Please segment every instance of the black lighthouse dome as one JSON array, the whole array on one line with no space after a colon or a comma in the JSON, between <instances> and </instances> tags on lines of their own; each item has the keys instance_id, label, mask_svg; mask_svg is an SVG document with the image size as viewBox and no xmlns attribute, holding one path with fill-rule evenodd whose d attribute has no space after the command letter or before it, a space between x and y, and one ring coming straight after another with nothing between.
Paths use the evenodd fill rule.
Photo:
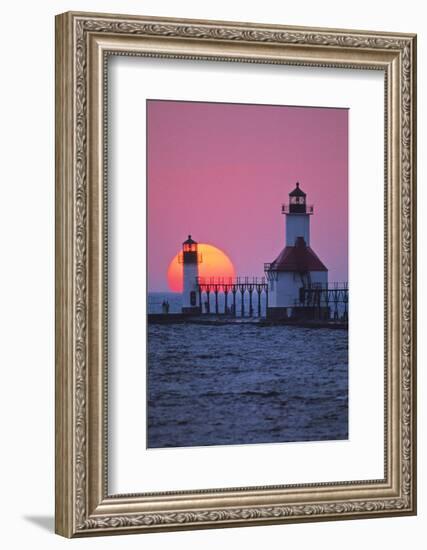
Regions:
<instances>
[{"instance_id":1,"label":"black lighthouse dome","mask_svg":"<svg viewBox=\"0 0 427 550\"><path fill-rule=\"evenodd\" d=\"M301 190L299 182L296 182L296 186L294 190L289 193L289 213L295 213L306 214L306 193Z\"/></svg>"}]
</instances>

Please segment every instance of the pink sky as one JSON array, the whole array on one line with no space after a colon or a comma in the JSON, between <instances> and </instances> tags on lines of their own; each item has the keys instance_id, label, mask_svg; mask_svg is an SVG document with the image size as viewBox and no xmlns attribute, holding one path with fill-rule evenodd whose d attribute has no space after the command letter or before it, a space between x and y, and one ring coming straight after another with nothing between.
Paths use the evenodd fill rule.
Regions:
<instances>
[{"instance_id":1,"label":"pink sky","mask_svg":"<svg viewBox=\"0 0 427 550\"><path fill-rule=\"evenodd\" d=\"M288 194L299 180L301 189L307 193L307 203L314 205L315 212L311 219L311 246L329 270L329 281L346 281L348 277L348 110L343 109L166 101L148 100L147 105L148 259L149 291L167 291L167 266L190 232L195 240L219 247L228 254L235 266L238 275L263 275L263 263L273 261L284 246L284 217L281 213L281 204L288 201Z\"/></svg>"}]
</instances>

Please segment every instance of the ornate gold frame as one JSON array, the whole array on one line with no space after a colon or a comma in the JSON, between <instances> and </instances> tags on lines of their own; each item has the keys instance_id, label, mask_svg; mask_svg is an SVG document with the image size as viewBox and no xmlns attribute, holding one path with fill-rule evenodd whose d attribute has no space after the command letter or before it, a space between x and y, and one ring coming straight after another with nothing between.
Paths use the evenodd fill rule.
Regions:
<instances>
[{"instance_id":1,"label":"ornate gold frame","mask_svg":"<svg viewBox=\"0 0 427 550\"><path fill-rule=\"evenodd\" d=\"M84 13L66 13L56 17L56 392L56 532L67 537L107 534L372 517L416 514L416 494L415 353L416 273L415 160L416 86L416 36L408 34L289 27L226 22L184 20ZM104 282L105 252L105 148L104 119L106 112L105 58L110 54L170 57L256 63L292 64L326 67L366 68L385 71L385 140L386 186L385 224L386 232L386 350L385 383L386 390L385 479L359 482L312 484L303 485L117 496L108 495L106 479L106 292Z\"/></svg>"}]
</instances>

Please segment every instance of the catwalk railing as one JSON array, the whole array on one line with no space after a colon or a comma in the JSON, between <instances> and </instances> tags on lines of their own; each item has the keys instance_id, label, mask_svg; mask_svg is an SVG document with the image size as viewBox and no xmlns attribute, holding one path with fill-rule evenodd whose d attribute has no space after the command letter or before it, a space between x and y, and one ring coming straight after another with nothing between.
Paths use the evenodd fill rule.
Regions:
<instances>
[{"instance_id":1,"label":"catwalk railing","mask_svg":"<svg viewBox=\"0 0 427 550\"><path fill-rule=\"evenodd\" d=\"M246 276L233 278L229 277L198 277L197 282L199 297L199 301L202 313L208 313L223 314L243 317L247 316L251 317L256 316L261 317L263 312L268 306L268 284L265 277L250 277ZM212 305L212 298L214 302Z\"/></svg>"},{"instance_id":2,"label":"catwalk railing","mask_svg":"<svg viewBox=\"0 0 427 550\"><path fill-rule=\"evenodd\" d=\"M329 317L335 320L341 319L348 320L348 293L349 291L347 282L335 282L331 283L314 283L301 287L299 293L299 303L294 304L298 307L309 307L321 309L327 309Z\"/></svg>"},{"instance_id":3,"label":"catwalk railing","mask_svg":"<svg viewBox=\"0 0 427 550\"><path fill-rule=\"evenodd\" d=\"M258 317L265 316L269 305L268 300L268 282L265 277L197 277L197 288L201 313L206 314L226 315L244 317ZM292 314L298 316L298 310L302 311L302 308L312 308L319 311L319 316L337 320L348 320L348 282L333 283L318 283L306 284L299 289L299 297L290 308L296 311Z\"/></svg>"}]
</instances>

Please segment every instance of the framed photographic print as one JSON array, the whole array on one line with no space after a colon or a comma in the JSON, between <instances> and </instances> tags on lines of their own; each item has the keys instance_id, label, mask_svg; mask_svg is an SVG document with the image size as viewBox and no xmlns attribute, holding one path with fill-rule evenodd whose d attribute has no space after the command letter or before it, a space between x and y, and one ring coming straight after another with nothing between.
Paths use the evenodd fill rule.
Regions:
<instances>
[{"instance_id":1,"label":"framed photographic print","mask_svg":"<svg viewBox=\"0 0 427 550\"><path fill-rule=\"evenodd\" d=\"M67 12L56 18L56 532L67 537L416 514L415 351L415 205L416 36L408 34L322 29Z\"/></svg>"}]
</instances>

